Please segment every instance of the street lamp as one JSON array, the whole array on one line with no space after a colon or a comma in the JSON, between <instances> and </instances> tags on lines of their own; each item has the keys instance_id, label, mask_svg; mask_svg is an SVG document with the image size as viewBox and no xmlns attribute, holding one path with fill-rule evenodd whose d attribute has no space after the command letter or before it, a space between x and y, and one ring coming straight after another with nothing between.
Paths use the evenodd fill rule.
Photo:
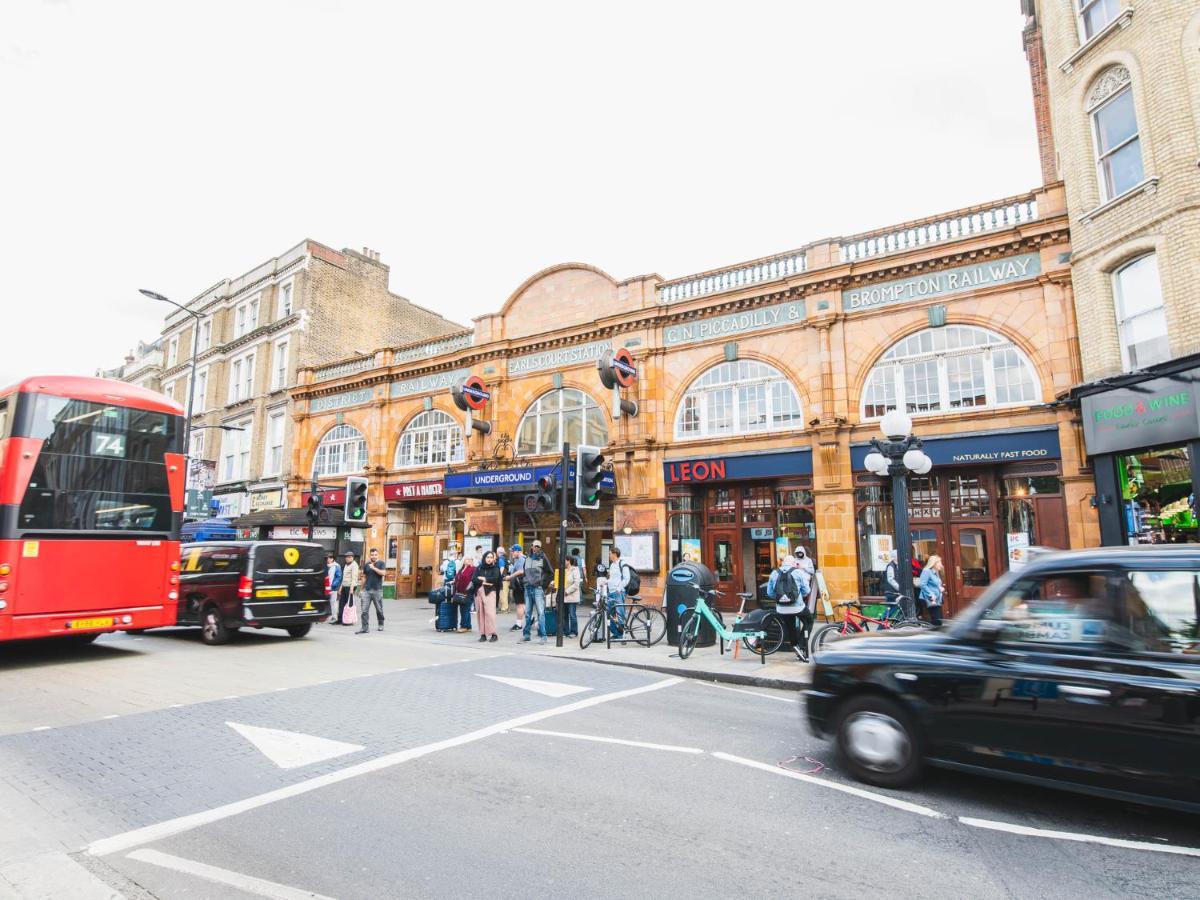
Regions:
<instances>
[{"instance_id":1,"label":"street lamp","mask_svg":"<svg viewBox=\"0 0 1200 900\"><path fill-rule=\"evenodd\" d=\"M923 452L921 439L912 434L912 419L898 409L885 414L879 423L884 439L874 438L870 442L873 451L864 458L864 467L880 477L891 475L892 480L894 528L897 558L897 576L901 586L901 594L912 596L912 548L907 495L907 482L909 473L925 475L932 469L932 460ZM904 610L911 614L914 610Z\"/></svg>"},{"instance_id":2,"label":"street lamp","mask_svg":"<svg viewBox=\"0 0 1200 900\"><path fill-rule=\"evenodd\" d=\"M202 316L198 313L174 301L159 293L146 289L138 289L141 294L155 301L167 303L181 310L194 318L195 322L192 339L192 349L184 440L183 447L183 454L186 461L189 457L190 441L190 433L192 429L193 403L195 386L199 329Z\"/></svg>"}]
</instances>

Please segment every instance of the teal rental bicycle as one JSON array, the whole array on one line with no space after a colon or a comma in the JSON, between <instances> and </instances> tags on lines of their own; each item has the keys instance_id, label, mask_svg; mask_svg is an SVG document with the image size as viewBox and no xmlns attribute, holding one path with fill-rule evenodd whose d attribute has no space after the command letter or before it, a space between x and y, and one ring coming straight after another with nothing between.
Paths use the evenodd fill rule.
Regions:
<instances>
[{"instance_id":1,"label":"teal rental bicycle","mask_svg":"<svg viewBox=\"0 0 1200 900\"><path fill-rule=\"evenodd\" d=\"M731 630L726 628L719 611L713 610L706 601L706 597L721 596L717 590L702 591L698 589L695 609L682 608L679 629L679 657L686 660L698 644L702 620L707 620L717 635L722 655L725 650L725 641L734 642L742 640L747 649L759 656L761 663L765 665L766 656L777 651L784 642L784 625L777 615L769 613L755 624L743 623L740 617Z\"/></svg>"}]
</instances>

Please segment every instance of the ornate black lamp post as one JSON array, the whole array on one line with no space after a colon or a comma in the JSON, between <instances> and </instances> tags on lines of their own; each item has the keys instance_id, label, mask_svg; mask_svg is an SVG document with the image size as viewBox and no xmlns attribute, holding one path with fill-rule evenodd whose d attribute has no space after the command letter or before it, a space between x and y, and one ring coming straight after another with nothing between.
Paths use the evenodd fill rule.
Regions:
<instances>
[{"instance_id":1,"label":"ornate black lamp post","mask_svg":"<svg viewBox=\"0 0 1200 900\"><path fill-rule=\"evenodd\" d=\"M912 547L908 505L907 482L909 473L925 475L932 469L932 460L922 451L922 441L912 433L912 419L900 410L890 410L881 420L880 427L884 437L871 439L872 450L863 461L868 470L881 477L890 475L892 479L894 530L897 558L897 574L902 594L913 597L912 574Z\"/></svg>"}]
</instances>

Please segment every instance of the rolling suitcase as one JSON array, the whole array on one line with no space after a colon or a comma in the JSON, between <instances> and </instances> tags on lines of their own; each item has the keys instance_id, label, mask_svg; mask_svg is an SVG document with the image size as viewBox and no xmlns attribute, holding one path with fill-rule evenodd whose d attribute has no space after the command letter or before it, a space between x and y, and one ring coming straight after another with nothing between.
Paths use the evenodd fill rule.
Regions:
<instances>
[{"instance_id":1,"label":"rolling suitcase","mask_svg":"<svg viewBox=\"0 0 1200 900\"><path fill-rule=\"evenodd\" d=\"M454 631L457 615L457 611L454 603L442 601L437 606L437 613L436 630L440 632Z\"/></svg>"}]
</instances>

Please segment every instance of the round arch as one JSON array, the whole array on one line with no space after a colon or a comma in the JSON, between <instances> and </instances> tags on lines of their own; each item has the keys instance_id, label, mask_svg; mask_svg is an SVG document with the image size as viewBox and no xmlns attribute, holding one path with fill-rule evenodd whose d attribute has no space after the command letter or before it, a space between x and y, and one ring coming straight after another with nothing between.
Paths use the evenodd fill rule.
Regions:
<instances>
[{"instance_id":1,"label":"round arch","mask_svg":"<svg viewBox=\"0 0 1200 900\"><path fill-rule=\"evenodd\" d=\"M699 439L802 429L804 404L792 379L773 361L748 356L733 360L711 361L693 371L672 413L672 433L675 440Z\"/></svg>"},{"instance_id":2,"label":"round arch","mask_svg":"<svg viewBox=\"0 0 1200 900\"><path fill-rule=\"evenodd\" d=\"M465 445L462 424L449 413L444 410L435 407L428 410L420 410L410 417L401 429L397 438L392 458L393 468L400 469L439 466L463 462L465 458Z\"/></svg>"},{"instance_id":3,"label":"round arch","mask_svg":"<svg viewBox=\"0 0 1200 900\"><path fill-rule=\"evenodd\" d=\"M514 456L532 456L560 452L564 440L574 445L585 444L603 446L608 443L609 420L603 407L587 390L564 383L563 387L551 389L540 394L530 402L517 424Z\"/></svg>"},{"instance_id":4,"label":"round arch","mask_svg":"<svg viewBox=\"0 0 1200 900\"><path fill-rule=\"evenodd\" d=\"M334 424L326 431L316 445L312 465L313 477L320 478L361 473L368 463L368 446L365 434L354 425L348 423Z\"/></svg>"},{"instance_id":5,"label":"round arch","mask_svg":"<svg viewBox=\"0 0 1200 900\"><path fill-rule=\"evenodd\" d=\"M902 405L911 416L1029 405L1042 397L1042 377L1025 348L1014 339L992 327L966 322L953 322L941 327L913 329L882 350L856 383L860 421L878 420L888 410Z\"/></svg>"}]
</instances>

